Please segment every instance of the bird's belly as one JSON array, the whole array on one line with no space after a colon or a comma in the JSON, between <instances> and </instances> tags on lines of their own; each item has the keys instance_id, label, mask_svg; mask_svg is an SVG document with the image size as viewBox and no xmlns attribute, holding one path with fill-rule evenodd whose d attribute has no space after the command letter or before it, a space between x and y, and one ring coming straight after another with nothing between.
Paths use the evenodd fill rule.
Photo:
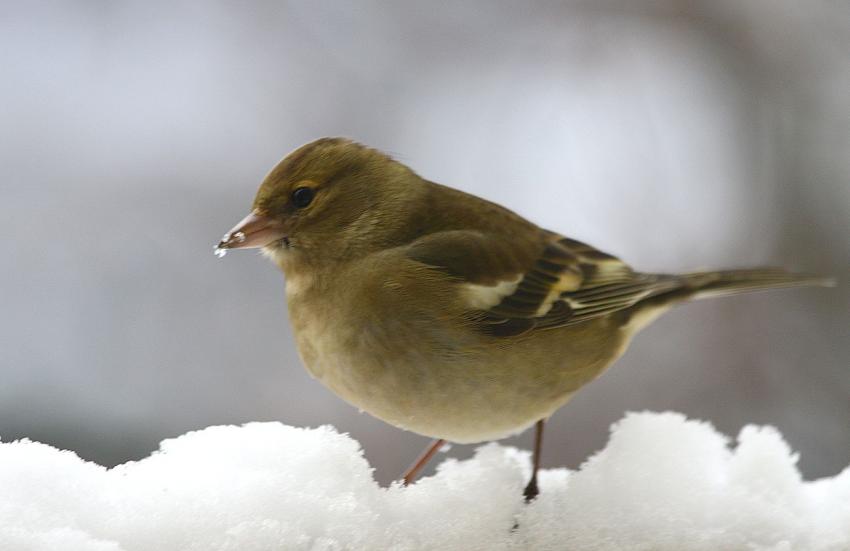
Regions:
<instances>
[{"instance_id":1,"label":"bird's belly","mask_svg":"<svg viewBox=\"0 0 850 551\"><path fill-rule=\"evenodd\" d=\"M609 343L589 352L568 343L588 341L566 328L543 332L531 338L499 342L497 346L471 346L458 350L433 343L427 347L402 348L386 345L392 342L411 342L403 327L398 327L384 320L378 326L366 323L359 327L325 327L321 330L295 331L299 350L309 372L338 395L355 406L395 426L431 437L462 443L468 443L499 439L521 431L540 419L547 417L566 402L575 391L597 375L618 356L621 348L620 343Z\"/></svg>"}]
</instances>

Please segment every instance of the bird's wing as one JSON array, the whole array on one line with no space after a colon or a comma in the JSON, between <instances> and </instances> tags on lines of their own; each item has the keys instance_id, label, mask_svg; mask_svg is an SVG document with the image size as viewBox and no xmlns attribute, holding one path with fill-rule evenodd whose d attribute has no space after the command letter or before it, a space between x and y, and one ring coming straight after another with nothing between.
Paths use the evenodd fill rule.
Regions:
<instances>
[{"instance_id":1,"label":"bird's wing","mask_svg":"<svg viewBox=\"0 0 850 551\"><path fill-rule=\"evenodd\" d=\"M407 256L424 264L443 270L457 281L468 304L471 321L485 333L499 337L515 336L536 329L561 327L604 316L629 307L646 298L681 287L681 281L673 276L637 273L619 259L583 243L540 229L531 239L510 240L472 231L452 231L433 234L411 245Z\"/></svg>"}]
</instances>

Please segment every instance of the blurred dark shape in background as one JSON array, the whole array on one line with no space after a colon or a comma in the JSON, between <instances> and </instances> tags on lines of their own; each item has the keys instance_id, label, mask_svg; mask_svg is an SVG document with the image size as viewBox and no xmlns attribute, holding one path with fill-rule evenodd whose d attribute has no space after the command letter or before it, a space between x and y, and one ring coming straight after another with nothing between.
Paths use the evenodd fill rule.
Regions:
<instances>
[{"instance_id":1,"label":"blurred dark shape in background","mask_svg":"<svg viewBox=\"0 0 850 551\"><path fill-rule=\"evenodd\" d=\"M617 365L560 411L550 425L543 463L574 467L606 441L608 425L629 410L678 410L734 435L745 423L775 424L802 455L802 470L810 477L834 474L850 459L850 8L846 2L768 0L700 2L623 0L596 2L124 2L9 2L0 7L0 209L4 237L0 342L0 435L5 440L28 437L75 450L82 456L109 465L149 454L160 439L214 424L276 419L294 425L333 424L361 441L382 482L394 478L426 441L355 411L309 378L297 359L286 317L281 274L257 254L235 254L218 261L210 248L247 211L261 177L290 149L320 136L341 134L389 151L427 177L510 205L541 225L596 245L649 272L773 264L839 276L839 288L781 291L689 305L676 310L645 331ZM471 447L456 447L449 453L463 457ZM513 442L528 447L529 434Z\"/></svg>"}]
</instances>

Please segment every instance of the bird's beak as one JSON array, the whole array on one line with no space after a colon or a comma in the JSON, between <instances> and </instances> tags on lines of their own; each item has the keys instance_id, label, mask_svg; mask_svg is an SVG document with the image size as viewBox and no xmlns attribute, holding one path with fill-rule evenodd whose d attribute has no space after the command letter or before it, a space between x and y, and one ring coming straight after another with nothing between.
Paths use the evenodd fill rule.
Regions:
<instances>
[{"instance_id":1,"label":"bird's beak","mask_svg":"<svg viewBox=\"0 0 850 551\"><path fill-rule=\"evenodd\" d=\"M223 236L217 247L217 251L223 251L227 249L246 248L260 248L286 237L282 224L273 218L260 214L254 210Z\"/></svg>"}]
</instances>

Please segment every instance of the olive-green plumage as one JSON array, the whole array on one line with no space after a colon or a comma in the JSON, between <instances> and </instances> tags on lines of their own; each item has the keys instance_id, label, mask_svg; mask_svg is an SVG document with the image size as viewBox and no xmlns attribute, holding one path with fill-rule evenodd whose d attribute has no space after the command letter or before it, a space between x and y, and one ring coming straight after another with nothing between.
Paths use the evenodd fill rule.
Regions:
<instances>
[{"instance_id":1,"label":"olive-green plumage","mask_svg":"<svg viewBox=\"0 0 850 551\"><path fill-rule=\"evenodd\" d=\"M325 138L299 148L275 167L262 184L254 202L254 214L222 241L221 247L259 246L285 271L287 303L300 354L309 372L347 401L396 426L434 437L462 443L496 439L515 433L548 416L619 357L638 330L675 303L692 298L766 288L826 284L825 280L771 268L674 275L638 273L611 255L541 228L504 208L474 196L427 181L383 153L340 138Z\"/></svg>"}]
</instances>

